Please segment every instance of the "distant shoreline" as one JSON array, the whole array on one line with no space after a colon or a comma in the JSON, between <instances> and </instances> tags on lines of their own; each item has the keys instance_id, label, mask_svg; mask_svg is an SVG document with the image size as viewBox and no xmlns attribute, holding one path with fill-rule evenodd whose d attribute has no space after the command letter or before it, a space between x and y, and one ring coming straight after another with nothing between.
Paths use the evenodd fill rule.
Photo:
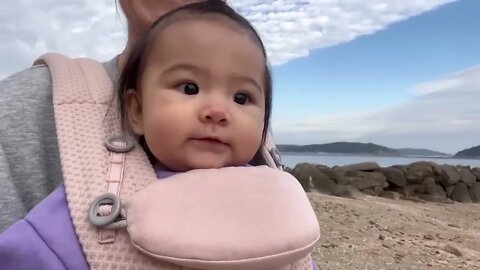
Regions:
<instances>
[{"instance_id":1,"label":"distant shoreline","mask_svg":"<svg viewBox=\"0 0 480 270\"><path fill-rule=\"evenodd\" d=\"M307 156L348 156L371 157L375 157L386 158L390 157L395 158L424 158L447 159L454 159L475 160L480 160L480 157L468 157L446 156L438 156L416 155L378 155L367 153L338 153L316 152L295 152L283 151L280 155L302 156L302 155Z\"/></svg>"},{"instance_id":2,"label":"distant shoreline","mask_svg":"<svg viewBox=\"0 0 480 270\"><path fill-rule=\"evenodd\" d=\"M299 154L310 155L349 155L375 157L398 157L421 158L456 159L472 159L476 160L480 159L480 145L460 151L456 153L448 153L422 148L392 148L372 143L346 142L332 142L334 143L298 145L292 144L277 144L278 150L282 153L287 153L291 155Z\"/></svg>"}]
</instances>

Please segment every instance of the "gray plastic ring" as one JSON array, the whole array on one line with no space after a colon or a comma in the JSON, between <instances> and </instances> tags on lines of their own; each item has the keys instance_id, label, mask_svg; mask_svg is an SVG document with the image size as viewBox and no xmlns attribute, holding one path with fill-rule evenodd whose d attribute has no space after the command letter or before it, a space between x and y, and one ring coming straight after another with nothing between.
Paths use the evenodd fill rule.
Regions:
<instances>
[{"instance_id":1,"label":"gray plastic ring","mask_svg":"<svg viewBox=\"0 0 480 270\"><path fill-rule=\"evenodd\" d=\"M134 146L132 141L130 138L122 136L113 136L108 138L105 142L105 145L107 149L113 152L120 153L122 153L130 151ZM114 143L118 142L124 144L126 144L120 146Z\"/></svg>"},{"instance_id":2,"label":"gray plastic ring","mask_svg":"<svg viewBox=\"0 0 480 270\"><path fill-rule=\"evenodd\" d=\"M94 226L99 227L103 227L113 223L118 218L121 213L121 203L119 198L117 195L110 193L105 193L96 198L92 203L89 210L88 216L90 221ZM111 213L107 216L99 216L99 208L103 205L112 205Z\"/></svg>"}]
</instances>

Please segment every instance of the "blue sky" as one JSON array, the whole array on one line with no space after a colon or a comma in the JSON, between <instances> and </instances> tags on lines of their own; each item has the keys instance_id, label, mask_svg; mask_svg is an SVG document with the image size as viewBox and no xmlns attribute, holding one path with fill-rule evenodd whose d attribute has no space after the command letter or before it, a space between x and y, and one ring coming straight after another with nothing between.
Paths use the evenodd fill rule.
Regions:
<instances>
[{"instance_id":1,"label":"blue sky","mask_svg":"<svg viewBox=\"0 0 480 270\"><path fill-rule=\"evenodd\" d=\"M343 107L348 110L360 110L374 106L390 106L412 98L409 88L415 84L436 79L446 74L480 64L480 0L464 0L445 5L436 9L388 26L387 29L357 38L353 41L322 49L313 50L308 57L296 59L274 68L274 73L276 92L276 113L280 114L291 112L292 101L301 105L308 105L309 112L325 113L341 111ZM301 106L299 113L308 108Z\"/></svg>"},{"instance_id":2,"label":"blue sky","mask_svg":"<svg viewBox=\"0 0 480 270\"><path fill-rule=\"evenodd\" d=\"M371 142L397 148L403 147L426 148L451 153L480 144L480 15L480 0L235 0L230 2L236 10L249 19L259 32L266 45L273 69L275 91L272 125L276 142L295 144L325 143L339 141ZM88 57L103 61L111 59L123 49L126 36L126 24L122 15L118 14L113 1L83 0L24 0L20 1L2 1L0 5L0 79L30 66L36 57L47 52L58 52L74 57Z\"/></svg>"},{"instance_id":3,"label":"blue sky","mask_svg":"<svg viewBox=\"0 0 480 270\"><path fill-rule=\"evenodd\" d=\"M352 41L321 49L314 50L306 57L293 60L285 64L274 67L275 91L275 106L274 115L276 123L283 123L282 119L297 125L302 123L292 118L308 118L313 115L346 114L362 113L368 111L386 109L407 103L416 97L413 89L415 85L439 79L451 73L470 68L480 64L480 0L463 0L444 5L435 9L390 25L386 29L367 35L359 37ZM451 142L445 146L439 137L437 141L433 135L429 144L422 145L409 135L403 141L400 135L382 142L392 147L428 147L449 152L454 152L469 145ZM276 140L281 143L323 143L336 141L335 136L323 136L320 131L316 136L282 136L281 131ZM359 136L346 137L340 136L337 140L381 142L378 134L371 138ZM467 143L480 144L480 139L470 138ZM445 126L446 133L451 134L455 127ZM456 136L452 133L450 142Z\"/></svg>"}]
</instances>

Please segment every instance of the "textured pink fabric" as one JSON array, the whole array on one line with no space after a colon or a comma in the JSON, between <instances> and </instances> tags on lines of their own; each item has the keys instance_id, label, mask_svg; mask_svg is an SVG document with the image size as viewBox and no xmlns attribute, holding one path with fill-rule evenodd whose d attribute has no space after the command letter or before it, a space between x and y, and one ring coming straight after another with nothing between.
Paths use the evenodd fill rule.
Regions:
<instances>
[{"instance_id":1,"label":"textured pink fabric","mask_svg":"<svg viewBox=\"0 0 480 270\"><path fill-rule=\"evenodd\" d=\"M267 165L272 168L276 168L282 170L281 164L277 164L269 151L276 148L275 147L273 137L269 131L266 136L264 146L261 150L262 157L263 157Z\"/></svg>"},{"instance_id":2,"label":"textured pink fabric","mask_svg":"<svg viewBox=\"0 0 480 270\"><path fill-rule=\"evenodd\" d=\"M262 269L282 266L301 259L307 256L319 238L318 222L303 189L297 180L287 173L264 166L258 167L234 167L206 170L195 170L173 176L154 183L125 200L125 208L127 215L128 230L133 244L151 256L167 261L185 266L207 269Z\"/></svg>"},{"instance_id":3,"label":"textured pink fabric","mask_svg":"<svg viewBox=\"0 0 480 270\"><path fill-rule=\"evenodd\" d=\"M113 135L120 135L121 131L117 104L114 98L112 82L101 64L89 59L78 59L74 61L58 54L48 54L41 57L36 63L47 63L52 75L55 115L62 167L69 208L76 233L91 269L192 269L152 258L141 253L131 244L129 236L125 230L119 230L116 235L116 242L108 244L100 244L97 238L97 229L88 222L88 210L91 202L98 196L106 192L110 158L110 152L105 148L104 143L106 139ZM155 173L144 151L136 144L133 150L127 153L125 157L125 169L123 173L123 182L120 192L120 198L127 200L131 196L144 188L155 180ZM311 259L309 255L300 260L291 262L286 265L276 269L285 269L302 270L311 269ZM250 253L248 249L243 251L253 259L259 254ZM308 231L313 230L308 223L304 227ZM192 247L185 246L181 249L189 249ZM177 201L182 201L183 197L178 197ZM281 205L277 207L281 210L285 206ZM317 223L315 229L319 229Z\"/></svg>"},{"instance_id":4,"label":"textured pink fabric","mask_svg":"<svg viewBox=\"0 0 480 270\"><path fill-rule=\"evenodd\" d=\"M125 159L125 153L122 153L110 152L110 162L108 176L107 181L108 185L107 188L107 192L119 195L120 190L123 180L124 174L123 176L124 171ZM121 142L120 145L122 145Z\"/></svg>"}]
</instances>

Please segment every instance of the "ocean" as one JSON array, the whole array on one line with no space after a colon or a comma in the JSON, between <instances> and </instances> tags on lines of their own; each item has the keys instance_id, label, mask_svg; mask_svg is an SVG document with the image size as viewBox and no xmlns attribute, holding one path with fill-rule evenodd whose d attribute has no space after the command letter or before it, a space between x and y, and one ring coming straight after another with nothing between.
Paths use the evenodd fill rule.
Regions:
<instances>
[{"instance_id":1,"label":"ocean","mask_svg":"<svg viewBox=\"0 0 480 270\"><path fill-rule=\"evenodd\" d=\"M351 155L318 154L306 154L284 153L282 156L282 161L284 165L293 168L296 164L304 162L326 165L330 167L347 165L364 162L377 162L382 167L386 167L394 165L405 165L419 161L432 161L440 165L444 164L453 165L459 165L475 167L480 167L480 159L461 159L449 158L427 157L391 157L373 156Z\"/></svg>"}]
</instances>

